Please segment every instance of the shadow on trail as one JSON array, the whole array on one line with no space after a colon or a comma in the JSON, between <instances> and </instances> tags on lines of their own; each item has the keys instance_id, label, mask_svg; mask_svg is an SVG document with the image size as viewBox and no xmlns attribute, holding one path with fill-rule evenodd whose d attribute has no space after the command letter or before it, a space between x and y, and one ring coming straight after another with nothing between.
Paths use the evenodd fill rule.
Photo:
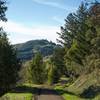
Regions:
<instances>
[{"instance_id":1,"label":"shadow on trail","mask_svg":"<svg viewBox=\"0 0 100 100\"><path fill-rule=\"evenodd\" d=\"M56 90L52 89L45 88L41 88L39 92L39 95L59 95Z\"/></svg>"},{"instance_id":2,"label":"shadow on trail","mask_svg":"<svg viewBox=\"0 0 100 100\"><path fill-rule=\"evenodd\" d=\"M25 86L19 86L15 88L14 88L10 91L8 92L11 93L30 93L38 95L43 95L41 94L46 95L61 95L65 93L72 95L76 95L72 93L64 90L56 89L56 90L48 88L41 87L37 87Z\"/></svg>"},{"instance_id":3,"label":"shadow on trail","mask_svg":"<svg viewBox=\"0 0 100 100\"><path fill-rule=\"evenodd\" d=\"M61 95L65 93L72 95L76 95L70 92L68 92L64 90L59 90L61 89L56 90L48 88L40 87L36 87L24 86L20 86L18 87L17 87L13 89L11 89L13 90L9 92L12 93L30 93L38 95Z\"/></svg>"},{"instance_id":4,"label":"shadow on trail","mask_svg":"<svg viewBox=\"0 0 100 100\"><path fill-rule=\"evenodd\" d=\"M40 87L34 87L24 86L21 86L17 87L11 90L9 93L30 93L38 95L43 95L41 94L46 95L59 95L57 91L53 89L46 88Z\"/></svg>"},{"instance_id":5,"label":"shadow on trail","mask_svg":"<svg viewBox=\"0 0 100 100\"><path fill-rule=\"evenodd\" d=\"M19 86L15 88L14 88L10 91L8 92L11 93L27 93L38 94L38 92L40 88L27 86Z\"/></svg>"}]
</instances>

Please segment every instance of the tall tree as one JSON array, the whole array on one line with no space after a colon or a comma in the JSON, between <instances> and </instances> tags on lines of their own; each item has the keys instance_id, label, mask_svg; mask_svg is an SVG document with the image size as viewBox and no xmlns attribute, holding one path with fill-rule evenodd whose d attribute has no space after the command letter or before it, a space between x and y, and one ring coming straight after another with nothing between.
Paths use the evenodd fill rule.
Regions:
<instances>
[{"instance_id":1,"label":"tall tree","mask_svg":"<svg viewBox=\"0 0 100 100\"><path fill-rule=\"evenodd\" d=\"M43 62L43 58L41 54L39 53L38 52L32 60L30 64L32 77L33 81L33 83L40 84L44 82L45 76L45 67Z\"/></svg>"},{"instance_id":2,"label":"tall tree","mask_svg":"<svg viewBox=\"0 0 100 100\"><path fill-rule=\"evenodd\" d=\"M9 42L7 36L8 35L4 32L3 28L0 28L0 93L8 90L12 87L15 86L16 83L18 79L18 71L20 68L19 64L17 59L16 52L13 47ZM5 0L0 0L0 21L4 21L6 22L7 20L6 15L5 13L7 9L6 2Z\"/></svg>"},{"instance_id":3,"label":"tall tree","mask_svg":"<svg viewBox=\"0 0 100 100\"><path fill-rule=\"evenodd\" d=\"M12 87L15 86L15 85L18 80L18 71L20 68L19 64L17 59L16 52L13 47L8 41L8 39L6 34L2 29L0 32L0 89L6 91Z\"/></svg>"},{"instance_id":4,"label":"tall tree","mask_svg":"<svg viewBox=\"0 0 100 100\"><path fill-rule=\"evenodd\" d=\"M61 33L58 33L61 39L62 39L61 43L62 42L64 43L66 48L67 48L66 52L66 56L67 60L73 61L72 60L80 64L82 64L82 59L84 59L85 55L89 53L89 50L86 48L89 48L89 43L86 39L86 36L85 36L88 29L89 28L86 22L88 18L88 11L85 4L83 3L82 3L76 13L73 13L69 14L65 20L65 26L61 28Z\"/></svg>"},{"instance_id":5,"label":"tall tree","mask_svg":"<svg viewBox=\"0 0 100 100\"><path fill-rule=\"evenodd\" d=\"M56 48L52 56L49 61L49 66L48 75L48 79L49 83L54 83L58 82L58 81L62 75L64 75L66 72L65 68L66 70L65 66L64 57L65 53L65 49L63 48Z\"/></svg>"}]
</instances>

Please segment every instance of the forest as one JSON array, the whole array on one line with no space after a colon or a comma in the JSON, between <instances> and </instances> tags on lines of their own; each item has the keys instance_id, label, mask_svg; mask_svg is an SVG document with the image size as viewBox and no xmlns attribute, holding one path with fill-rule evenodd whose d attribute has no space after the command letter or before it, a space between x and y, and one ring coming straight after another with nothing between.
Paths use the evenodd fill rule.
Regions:
<instances>
[{"instance_id":1,"label":"forest","mask_svg":"<svg viewBox=\"0 0 100 100\"><path fill-rule=\"evenodd\" d=\"M60 28L60 32L57 32L59 38L57 38L58 44L56 44L50 41L46 40L35 40L20 44L12 45L9 41L8 35L3 28L2 26L0 29L0 100L100 100L100 2L99 0L91 1L84 0L86 1L82 2L76 11L67 15L65 19L65 24ZM6 12L9 8L8 8L5 0L0 0L0 21L7 22ZM49 96L51 95L52 97Z\"/></svg>"}]
</instances>

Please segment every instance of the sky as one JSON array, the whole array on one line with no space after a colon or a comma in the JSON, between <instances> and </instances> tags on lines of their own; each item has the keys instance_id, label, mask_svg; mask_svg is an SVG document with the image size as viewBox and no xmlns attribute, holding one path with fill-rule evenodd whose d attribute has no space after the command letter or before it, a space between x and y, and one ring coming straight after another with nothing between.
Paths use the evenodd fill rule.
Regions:
<instances>
[{"instance_id":1,"label":"sky","mask_svg":"<svg viewBox=\"0 0 100 100\"><path fill-rule=\"evenodd\" d=\"M7 0L8 11L6 12L6 16L8 19L9 20L5 23L1 22L1 26L2 24L4 28L8 35L9 39L12 44L21 43L29 40L44 39L48 39L50 41L56 42L57 37L58 39L58 34L57 36L56 32L60 32L60 26L63 26L64 24L64 20L67 16L70 13L76 11L76 10L80 4L82 0Z\"/></svg>"}]
</instances>

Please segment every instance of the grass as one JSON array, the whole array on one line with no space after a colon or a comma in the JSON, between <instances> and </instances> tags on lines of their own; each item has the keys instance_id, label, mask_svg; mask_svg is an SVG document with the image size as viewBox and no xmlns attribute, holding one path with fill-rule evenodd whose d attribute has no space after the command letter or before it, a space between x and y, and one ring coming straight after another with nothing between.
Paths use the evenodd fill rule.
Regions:
<instances>
[{"instance_id":1,"label":"grass","mask_svg":"<svg viewBox=\"0 0 100 100\"><path fill-rule=\"evenodd\" d=\"M55 86L54 90L55 89L65 100L74 100L72 99L77 100L85 100L69 92L65 91L64 92L64 87L62 86Z\"/></svg>"},{"instance_id":2,"label":"grass","mask_svg":"<svg viewBox=\"0 0 100 100\"><path fill-rule=\"evenodd\" d=\"M78 78L80 79L78 79L71 85L67 88L67 90L75 93L76 94L80 94L81 93L90 86L96 83L96 81L92 74L88 74L90 75L85 75Z\"/></svg>"},{"instance_id":3,"label":"grass","mask_svg":"<svg viewBox=\"0 0 100 100\"><path fill-rule=\"evenodd\" d=\"M99 84L97 80L100 79L100 76L96 74L98 74L98 70L97 72L98 69L95 69L93 72L86 74L81 75L74 83L67 88L66 89L71 92L73 92L73 93L78 95L79 94L83 93L84 91L85 90L89 88L90 86L94 85L94 87L97 83L100 87L100 82Z\"/></svg>"},{"instance_id":4,"label":"grass","mask_svg":"<svg viewBox=\"0 0 100 100\"><path fill-rule=\"evenodd\" d=\"M100 95L99 95L94 98L90 99L91 98L85 99L87 98L81 98L81 97L70 92L64 90L65 87L63 86L55 86L55 88L54 88L64 99L65 100L100 100Z\"/></svg>"},{"instance_id":5,"label":"grass","mask_svg":"<svg viewBox=\"0 0 100 100\"><path fill-rule=\"evenodd\" d=\"M66 100L74 100L72 99L77 100L100 100L100 82L99 84L97 80L100 76L98 75L97 74L97 70L94 70L94 71L88 74L81 75L73 84L65 85L67 84L66 83L68 84L69 82L66 82L65 84L60 84L56 85L54 89L57 90L58 93ZM65 80L64 78L63 80Z\"/></svg>"},{"instance_id":6,"label":"grass","mask_svg":"<svg viewBox=\"0 0 100 100\"><path fill-rule=\"evenodd\" d=\"M81 98L77 96L68 94L66 94L66 93L62 95L65 100L74 100L72 99L77 100L100 100L100 95L95 97L96 98L91 99Z\"/></svg>"},{"instance_id":7,"label":"grass","mask_svg":"<svg viewBox=\"0 0 100 100\"><path fill-rule=\"evenodd\" d=\"M18 86L7 93L0 98L0 100L33 100L33 98L36 97L34 96L38 94L38 90L40 86L39 85L29 84L23 84L25 85Z\"/></svg>"},{"instance_id":8,"label":"grass","mask_svg":"<svg viewBox=\"0 0 100 100\"><path fill-rule=\"evenodd\" d=\"M63 95L62 95L65 100L74 100L72 99L77 100L86 100L81 98L80 98L77 96L72 95L64 93Z\"/></svg>"},{"instance_id":9,"label":"grass","mask_svg":"<svg viewBox=\"0 0 100 100\"><path fill-rule=\"evenodd\" d=\"M36 94L37 96L38 94L38 89L39 89L44 86L39 85L29 84L25 84L21 86L19 86L17 87L8 93L7 92L4 96L3 95L1 99L0 97L0 100L33 100ZM85 99L87 98L82 98L78 95L76 94L78 93L75 94L71 92L64 90L66 89L66 85L61 85L63 86L59 85L55 85L54 89L60 94L58 95L61 95L64 99L65 100L100 100L100 95L99 94L94 97L96 98L92 98L90 99L91 98Z\"/></svg>"},{"instance_id":10,"label":"grass","mask_svg":"<svg viewBox=\"0 0 100 100\"><path fill-rule=\"evenodd\" d=\"M100 100L100 95L99 95L97 96L92 100Z\"/></svg>"},{"instance_id":11,"label":"grass","mask_svg":"<svg viewBox=\"0 0 100 100\"><path fill-rule=\"evenodd\" d=\"M31 94L33 93L8 93L4 95L0 100L32 100L33 95Z\"/></svg>"}]
</instances>

